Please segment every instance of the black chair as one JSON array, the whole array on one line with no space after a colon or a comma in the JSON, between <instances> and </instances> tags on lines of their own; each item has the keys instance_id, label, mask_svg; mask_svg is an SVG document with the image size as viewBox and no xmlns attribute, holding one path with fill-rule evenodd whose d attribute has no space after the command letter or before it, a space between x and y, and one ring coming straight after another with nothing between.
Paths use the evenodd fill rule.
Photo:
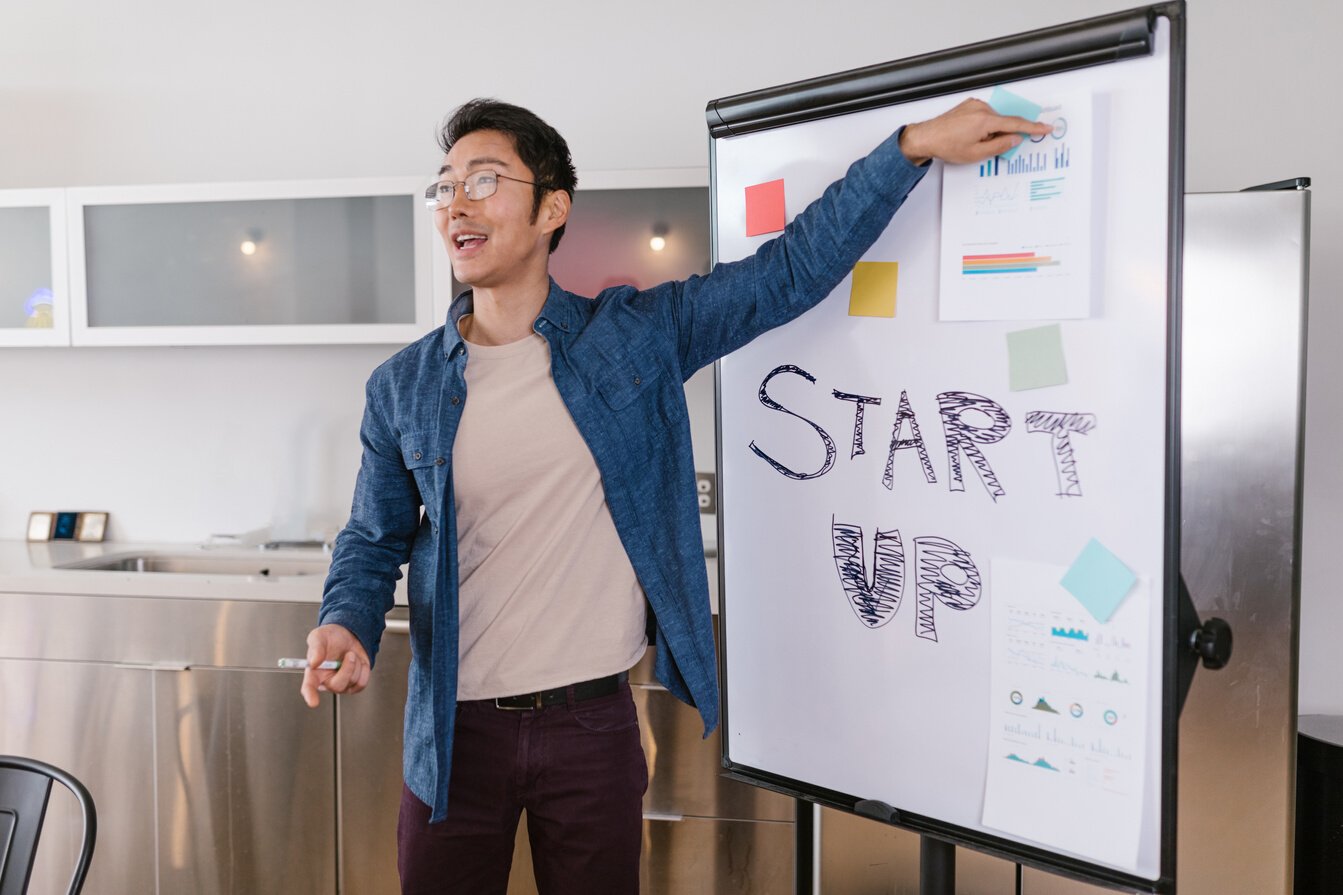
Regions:
<instances>
[{"instance_id":1,"label":"black chair","mask_svg":"<svg viewBox=\"0 0 1343 895\"><path fill-rule=\"evenodd\" d=\"M27 758L0 755L0 895L25 895L35 859L37 847L53 780L59 781L75 795L83 813L83 840L78 861L70 882L69 895L77 895L82 888L91 862L96 836L96 813L93 800L87 789L72 775L56 767Z\"/></svg>"}]
</instances>

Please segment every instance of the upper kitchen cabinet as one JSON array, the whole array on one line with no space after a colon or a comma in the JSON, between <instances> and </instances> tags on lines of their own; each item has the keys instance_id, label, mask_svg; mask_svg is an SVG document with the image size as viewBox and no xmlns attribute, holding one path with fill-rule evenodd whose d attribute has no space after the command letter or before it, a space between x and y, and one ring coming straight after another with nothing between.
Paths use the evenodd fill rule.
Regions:
<instances>
[{"instance_id":1,"label":"upper kitchen cabinet","mask_svg":"<svg viewBox=\"0 0 1343 895\"><path fill-rule=\"evenodd\" d=\"M433 328L431 254L437 237L419 199L423 186L418 179L382 178L358 180L75 188L66 190L70 248L71 338L74 345L181 345L409 343Z\"/></svg>"},{"instance_id":2,"label":"upper kitchen cabinet","mask_svg":"<svg viewBox=\"0 0 1343 895\"><path fill-rule=\"evenodd\" d=\"M64 190L25 189L0 191L0 346L49 346L70 344L70 293L68 289Z\"/></svg>"}]
</instances>

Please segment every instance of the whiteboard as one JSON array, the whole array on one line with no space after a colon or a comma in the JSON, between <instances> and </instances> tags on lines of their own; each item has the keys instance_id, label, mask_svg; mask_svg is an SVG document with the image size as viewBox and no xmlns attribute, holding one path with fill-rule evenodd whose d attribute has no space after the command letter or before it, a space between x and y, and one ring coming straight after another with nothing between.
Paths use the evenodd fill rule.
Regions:
<instances>
[{"instance_id":1,"label":"whiteboard","mask_svg":"<svg viewBox=\"0 0 1343 895\"><path fill-rule=\"evenodd\" d=\"M1151 55L1004 84L1020 96L1087 98L1092 120L1090 266L1084 315L1067 319L946 320L939 299L955 273L942 264L943 165L936 161L863 261L899 263L894 317L851 314L852 274L814 309L720 361L718 365L722 659L725 764L737 776L842 809L873 798L897 809L899 823L1072 875L1158 891L1173 883L1173 712L1163 697L1169 679L1173 476L1169 364L1173 292L1171 202L1180 174L1170 20L1157 17ZM782 178L789 221L899 125L933 117L968 96L989 97L984 88L713 139L715 248L719 262L748 256L771 235L747 236L745 188ZM1137 579L1105 620L1057 586L1094 540ZM1013 391L1008 334L1057 323L1067 383ZM1006 417L1007 434L979 443L970 429L990 430L994 412Z\"/></svg>"}]
</instances>

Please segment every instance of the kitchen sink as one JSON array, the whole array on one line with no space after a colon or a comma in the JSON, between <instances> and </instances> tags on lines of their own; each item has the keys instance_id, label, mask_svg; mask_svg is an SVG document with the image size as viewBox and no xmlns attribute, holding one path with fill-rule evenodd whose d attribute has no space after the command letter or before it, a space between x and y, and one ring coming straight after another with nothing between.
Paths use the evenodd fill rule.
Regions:
<instances>
[{"instance_id":1,"label":"kitchen sink","mask_svg":"<svg viewBox=\"0 0 1343 895\"><path fill-rule=\"evenodd\" d=\"M149 573L163 573L265 577L281 577L325 575L329 566L329 556L311 557L195 553L191 554L151 553L138 553L97 557L61 565L57 568L76 570Z\"/></svg>"}]
</instances>

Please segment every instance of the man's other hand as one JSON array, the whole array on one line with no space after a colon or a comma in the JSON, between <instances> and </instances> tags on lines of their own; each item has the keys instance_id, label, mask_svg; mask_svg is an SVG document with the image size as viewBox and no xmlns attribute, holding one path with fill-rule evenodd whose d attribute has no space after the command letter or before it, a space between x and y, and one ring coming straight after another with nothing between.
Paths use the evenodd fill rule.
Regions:
<instances>
[{"instance_id":1,"label":"man's other hand","mask_svg":"<svg viewBox=\"0 0 1343 895\"><path fill-rule=\"evenodd\" d=\"M341 625L329 624L312 629L307 638L307 659L309 667L305 668L300 693L310 709L318 706L320 690L343 694L357 693L366 687L371 671L370 661L362 645L350 631ZM331 659L341 660L340 668L333 670L323 670L314 666Z\"/></svg>"},{"instance_id":2,"label":"man's other hand","mask_svg":"<svg viewBox=\"0 0 1343 895\"><path fill-rule=\"evenodd\" d=\"M913 164L921 165L934 157L953 164L974 163L1007 152L1022 141L1021 134L1043 136L1052 132L1052 125L1034 122L1020 117L999 115L985 102L972 98L962 102L950 110L934 118L907 126L901 136L900 149Z\"/></svg>"}]
</instances>

